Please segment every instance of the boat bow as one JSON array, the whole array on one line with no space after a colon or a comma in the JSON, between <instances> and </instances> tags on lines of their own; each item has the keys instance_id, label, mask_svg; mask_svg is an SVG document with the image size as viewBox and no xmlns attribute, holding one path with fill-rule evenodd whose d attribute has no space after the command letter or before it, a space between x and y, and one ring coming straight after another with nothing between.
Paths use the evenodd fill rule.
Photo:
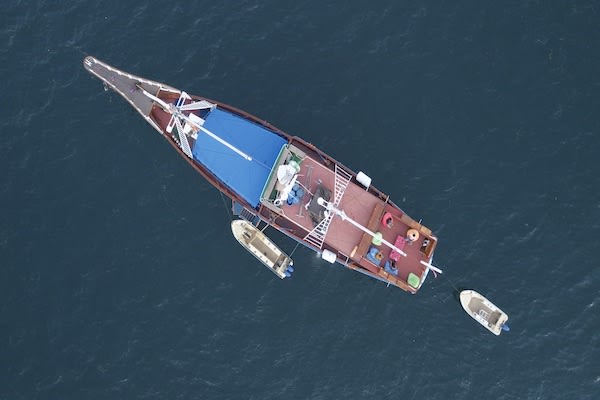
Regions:
<instances>
[{"instance_id":1,"label":"boat bow","mask_svg":"<svg viewBox=\"0 0 600 400\"><path fill-rule=\"evenodd\" d=\"M144 94L144 91L151 94L158 95L160 91L168 91L178 93L178 90L169 86L134 75L125 72L115 68L91 56L87 56L83 61L84 67L86 70L101 80L107 89L109 88L119 94L124 98L143 116L145 120L163 135L163 131L150 116L152 110L156 102Z\"/></svg>"}]
</instances>

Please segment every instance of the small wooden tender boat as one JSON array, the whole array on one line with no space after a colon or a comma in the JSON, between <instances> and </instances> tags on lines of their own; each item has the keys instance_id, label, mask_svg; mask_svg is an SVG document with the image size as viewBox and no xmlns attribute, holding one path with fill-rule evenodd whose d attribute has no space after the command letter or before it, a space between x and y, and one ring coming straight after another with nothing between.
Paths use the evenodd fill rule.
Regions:
<instances>
[{"instance_id":1,"label":"small wooden tender boat","mask_svg":"<svg viewBox=\"0 0 600 400\"><path fill-rule=\"evenodd\" d=\"M268 268L280 278L282 279L290 276L293 271L293 263L292 259L274 244L265 234L252 224L245 220L234 220L231 224L231 228L234 236L242 246L252 254Z\"/></svg>"},{"instance_id":2,"label":"small wooden tender boat","mask_svg":"<svg viewBox=\"0 0 600 400\"><path fill-rule=\"evenodd\" d=\"M473 290L463 290L460 294L460 298L461 304L465 311L473 318L490 331L496 335L500 335L501 331L508 331L509 329L507 323L508 315L480 294Z\"/></svg>"}]
</instances>

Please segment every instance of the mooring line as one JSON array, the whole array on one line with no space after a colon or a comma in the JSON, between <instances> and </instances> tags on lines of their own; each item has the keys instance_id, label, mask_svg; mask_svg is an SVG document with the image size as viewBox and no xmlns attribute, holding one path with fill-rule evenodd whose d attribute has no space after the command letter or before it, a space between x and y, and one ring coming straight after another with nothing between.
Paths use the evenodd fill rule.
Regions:
<instances>
[{"instance_id":1,"label":"mooring line","mask_svg":"<svg viewBox=\"0 0 600 400\"><path fill-rule=\"evenodd\" d=\"M455 290L457 291L455 292L460 292L460 291L449 278L447 278L449 283L450 283L450 284L454 289Z\"/></svg>"},{"instance_id":2,"label":"mooring line","mask_svg":"<svg viewBox=\"0 0 600 400\"><path fill-rule=\"evenodd\" d=\"M220 191L219 191L221 198L223 201L224 206L227 211L228 217L229 217L232 222L233 220L233 218L232 211L227 207L227 203L224 197L222 192Z\"/></svg>"},{"instance_id":3,"label":"mooring line","mask_svg":"<svg viewBox=\"0 0 600 400\"><path fill-rule=\"evenodd\" d=\"M294 253L300 244L301 243L297 242L296 245L292 251L289 256L291 258Z\"/></svg>"},{"instance_id":4,"label":"mooring line","mask_svg":"<svg viewBox=\"0 0 600 400\"><path fill-rule=\"evenodd\" d=\"M450 278L446 275L448 274L441 274L443 278L445 278L452 287L456 292L460 292L460 291ZM437 273L436 275L436 279L438 277Z\"/></svg>"}]
</instances>

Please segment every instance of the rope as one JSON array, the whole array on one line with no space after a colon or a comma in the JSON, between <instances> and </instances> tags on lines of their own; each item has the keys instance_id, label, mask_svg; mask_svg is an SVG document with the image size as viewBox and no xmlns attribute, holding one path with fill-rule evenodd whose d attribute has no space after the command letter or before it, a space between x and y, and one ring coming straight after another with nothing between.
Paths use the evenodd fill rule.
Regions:
<instances>
[{"instance_id":1,"label":"rope","mask_svg":"<svg viewBox=\"0 0 600 400\"><path fill-rule=\"evenodd\" d=\"M290 254L289 257L291 258L294 253L300 244L298 241L296 245Z\"/></svg>"},{"instance_id":2,"label":"rope","mask_svg":"<svg viewBox=\"0 0 600 400\"><path fill-rule=\"evenodd\" d=\"M457 287L449 277L444 273L445 274L441 274L441 277L446 279L447 281L452 287L456 292L460 292L461 290L457 288ZM436 278L440 275L434 273Z\"/></svg>"},{"instance_id":3,"label":"rope","mask_svg":"<svg viewBox=\"0 0 600 400\"><path fill-rule=\"evenodd\" d=\"M233 218L232 211L227 207L227 203L223 194L220 190L219 193L223 201L224 206L227 211L228 216L231 221L233 220Z\"/></svg>"},{"instance_id":4,"label":"rope","mask_svg":"<svg viewBox=\"0 0 600 400\"><path fill-rule=\"evenodd\" d=\"M460 291L449 278L446 278L450 284L454 289L456 292L460 292Z\"/></svg>"}]
</instances>

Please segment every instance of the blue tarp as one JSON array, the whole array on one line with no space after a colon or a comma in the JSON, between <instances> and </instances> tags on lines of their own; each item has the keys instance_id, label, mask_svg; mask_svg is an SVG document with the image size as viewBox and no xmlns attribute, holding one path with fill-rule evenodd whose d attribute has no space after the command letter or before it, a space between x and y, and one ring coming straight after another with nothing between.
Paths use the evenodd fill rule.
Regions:
<instances>
[{"instance_id":1,"label":"blue tarp","mask_svg":"<svg viewBox=\"0 0 600 400\"><path fill-rule=\"evenodd\" d=\"M194 159L205 166L223 182L236 192L243 198L255 207L259 204L262 190L282 146L287 143L284 139L273 132L250 121L218 108L211 111L205 118L204 127L251 157L252 161L247 160L208 135L200 131L192 152Z\"/></svg>"}]
</instances>

